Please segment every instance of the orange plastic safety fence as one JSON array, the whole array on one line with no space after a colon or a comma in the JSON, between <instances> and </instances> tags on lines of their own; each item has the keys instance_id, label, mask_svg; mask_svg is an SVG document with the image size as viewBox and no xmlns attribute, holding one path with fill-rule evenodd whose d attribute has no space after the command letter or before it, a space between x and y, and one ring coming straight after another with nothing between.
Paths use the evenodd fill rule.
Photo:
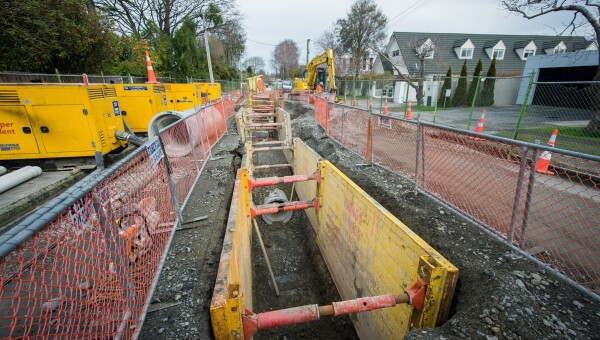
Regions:
<instances>
[{"instance_id":1,"label":"orange plastic safety fence","mask_svg":"<svg viewBox=\"0 0 600 340\"><path fill-rule=\"evenodd\" d=\"M2 288L0 298L0 338L132 338L139 329L160 264L174 230L176 216L171 199L164 160L153 165L146 151L142 150L122 167L17 248L0 260L0 283Z\"/></svg>"},{"instance_id":2,"label":"orange plastic safety fence","mask_svg":"<svg viewBox=\"0 0 600 340\"><path fill-rule=\"evenodd\" d=\"M600 258L598 245L600 241L600 162L559 152L535 151L535 147L489 139L484 135L480 138L438 126L425 125L386 117L373 116L371 127L372 133L373 162L414 181L416 176L418 187L481 224L497 235L593 292L600 294ZM315 118L331 138L363 158L367 150L368 112L328 102L324 98L315 97ZM534 159L551 158L547 171L536 171L540 164Z\"/></svg>"}]
</instances>

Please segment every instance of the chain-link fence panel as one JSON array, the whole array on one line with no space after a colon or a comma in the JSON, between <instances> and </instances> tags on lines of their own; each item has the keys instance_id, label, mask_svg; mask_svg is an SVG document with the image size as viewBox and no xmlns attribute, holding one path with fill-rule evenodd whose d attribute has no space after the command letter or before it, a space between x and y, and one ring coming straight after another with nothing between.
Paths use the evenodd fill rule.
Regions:
<instances>
[{"instance_id":1,"label":"chain-link fence panel","mask_svg":"<svg viewBox=\"0 0 600 340\"><path fill-rule=\"evenodd\" d=\"M171 177L176 195L177 200L180 206L183 206L185 201L199 174L199 169L197 166L194 153L192 151L192 145L190 136L188 132L188 126L185 120L182 120L160 131L160 138L170 167Z\"/></svg>"},{"instance_id":2,"label":"chain-link fence panel","mask_svg":"<svg viewBox=\"0 0 600 340\"><path fill-rule=\"evenodd\" d=\"M373 159L374 163L402 175L414 181L417 152L418 125L414 123L381 116L374 116L372 121Z\"/></svg>"},{"instance_id":3,"label":"chain-link fence panel","mask_svg":"<svg viewBox=\"0 0 600 340\"><path fill-rule=\"evenodd\" d=\"M518 217L515 240L522 249L583 286L599 294L600 292L600 161L587 159L561 153L537 150L536 169L543 173L536 172L521 190L527 194ZM551 158L547 169L543 164L545 158Z\"/></svg>"},{"instance_id":4,"label":"chain-link fence panel","mask_svg":"<svg viewBox=\"0 0 600 340\"><path fill-rule=\"evenodd\" d=\"M554 129L560 129L555 147L589 154L600 155L600 82L562 83L542 83L538 82L532 84L523 101L527 103L518 121L518 128L508 137L530 142L537 140L544 142L548 140Z\"/></svg>"},{"instance_id":5,"label":"chain-link fence panel","mask_svg":"<svg viewBox=\"0 0 600 340\"><path fill-rule=\"evenodd\" d=\"M174 230L176 216L170 194L164 161L150 158L144 147L128 161L37 232L0 260L2 290L0 298L0 337L5 338L134 338L140 328L158 272Z\"/></svg>"}]
</instances>

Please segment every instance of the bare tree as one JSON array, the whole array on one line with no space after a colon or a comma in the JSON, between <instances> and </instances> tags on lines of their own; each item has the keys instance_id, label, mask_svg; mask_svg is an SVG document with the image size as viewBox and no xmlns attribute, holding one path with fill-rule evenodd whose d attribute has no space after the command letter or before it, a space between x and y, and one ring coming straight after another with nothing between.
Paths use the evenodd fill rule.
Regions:
<instances>
[{"instance_id":1,"label":"bare tree","mask_svg":"<svg viewBox=\"0 0 600 340\"><path fill-rule=\"evenodd\" d=\"M249 57L244 60L242 65L246 68L249 66L253 68L252 69L256 71L257 70L263 69L265 66L265 62L263 58L258 56L252 56L254 57Z\"/></svg>"},{"instance_id":2,"label":"bare tree","mask_svg":"<svg viewBox=\"0 0 600 340\"><path fill-rule=\"evenodd\" d=\"M435 51L443 50L441 39L434 36L424 40L415 38L407 42L404 49L410 53L414 53L418 61L416 74L411 75L409 71L409 65L407 65L404 58L391 59L388 55L379 50L379 57L389 62L398 75L400 79L406 81L410 87L416 89L417 105L424 105L424 83L427 66L431 64L435 66L437 71L441 57L435 58Z\"/></svg>"},{"instance_id":3,"label":"bare tree","mask_svg":"<svg viewBox=\"0 0 600 340\"><path fill-rule=\"evenodd\" d=\"M570 12L574 15L568 25L562 30L561 34L568 32L572 33L581 28L589 27L593 32L596 46L600 47L600 3L596 0L505 0L500 2L501 7L511 12L519 14L528 19L533 19L554 12ZM596 85L592 85L589 90L594 112L587 127L588 132L600 133L600 86ZM593 81L600 81L600 52L598 58L599 66Z\"/></svg>"},{"instance_id":4,"label":"bare tree","mask_svg":"<svg viewBox=\"0 0 600 340\"><path fill-rule=\"evenodd\" d=\"M239 20L239 14L235 9L235 2L228 0L94 0L95 6L109 15L114 21L117 27L122 33L127 34L141 35L148 27L149 23L154 22L163 34L171 36L187 17L195 21L199 21L200 26L204 26L201 22L202 15L209 14L217 9L221 16L219 24L214 26L224 26L231 21ZM214 23L217 21L211 19Z\"/></svg>"},{"instance_id":5,"label":"bare tree","mask_svg":"<svg viewBox=\"0 0 600 340\"><path fill-rule=\"evenodd\" d=\"M299 49L295 42L289 39L286 39L278 44L275 48L273 53L273 57L271 62L272 66L276 69L281 69L285 70L282 73L284 77L288 74L294 69L299 68L299 62L298 62L300 54Z\"/></svg>"},{"instance_id":6,"label":"bare tree","mask_svg":"<svg viewBox=\"0 0 600 340\"><path fill-rule=\"evenodd\" d=\"M325 51L330 48L333 50L334 60L335 73L339 75L343 74L342 65L341 60L344 54L343 48L340 43L337 37L338 33L337 34L335 23L331 28L324 30L315 43L321 50Z\"/></svg>"}]
</instances>

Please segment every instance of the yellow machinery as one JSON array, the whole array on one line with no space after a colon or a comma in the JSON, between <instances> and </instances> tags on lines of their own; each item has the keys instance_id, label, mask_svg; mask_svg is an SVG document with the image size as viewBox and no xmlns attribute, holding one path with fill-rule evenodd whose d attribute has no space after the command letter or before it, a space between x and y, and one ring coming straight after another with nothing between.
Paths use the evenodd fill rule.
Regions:
<instances>
[{"instance_id":1,"label":"yellow machinery","mask_svg":"<svg viewBox=\"0 0 600 340\"><path fill-rule=\"evenodd\" d=\"M6 164L17 163L21 160L41 159L74 158L104 155L113 151L122 149L127 143L117 138L116 133L125 131L122 116L122 109L117 99L115 87L111 85L95 85L89 86L77 85L1 84L0 89L0 162ZM78 166L80 162L72 163L67 162L63 167Z\"/></svg>"},{"instance_id":2,"label":"yellow machinery","mask_svg":"<svg viewBox=\"0 0 600 340\"><path fill-rule=\"evenodd\" d=\"M188 83L184 84L164 84L164 86L167 98L167 109L174 111L182 111L196 107L217 99L221 98L221 84L217 83Z\"/></svg>"},{"instance_id":3,"label":"yellow machinery","mask_svg":"<svg viewBox=\"0 0 600 340\"><path fill-rule=\"evenodd\" d=\"M263 75L260 75L256 76L247 78L249 91L255 94L263 94L266 92L264 87L263 80Z\"/></svg>"},{"instance_id":4,"label":"yellow machinery","mask_svg":"<svg viewBox=\"0 0 600 340\"><path fill-rule=\"evenodd\" d=\"M220 98L221 96L221 83L195 83L198 87L198 91L202 100L202 104L204 104Z\"/></svg>"},{"instance_id":5,"label":"yellow machinery","mask_svg":"<svg viewBox=\"0 0 600 340\"><path fill-rule=\"evenodd\" d=\"M165 91L165 85L161 84L116 84L115 86L119 104L121 108L123 118L129 129L135 133L147 133L148 125L153 116L157 114L168 110L168 104L167 95Z\"/></svg>"},{"instance_id":6,"label":"yellow machinery","mask_svg":"<svg viewBox=\"0 0 600 340\"><path fill-rule=\"evenodd\" d=\"M294 92L300 92L308 90L315 90L318 83L317 80L317 67L322 64L326 63L328 67L327 74L328 72L328 81L327 88L330 93L334 93L337 89L335 82L335 74L333 53L333 49L328 49L314 58L306 65L307 75L305 81L298 78L294 78Z\"/></svg>"}]
</instances>

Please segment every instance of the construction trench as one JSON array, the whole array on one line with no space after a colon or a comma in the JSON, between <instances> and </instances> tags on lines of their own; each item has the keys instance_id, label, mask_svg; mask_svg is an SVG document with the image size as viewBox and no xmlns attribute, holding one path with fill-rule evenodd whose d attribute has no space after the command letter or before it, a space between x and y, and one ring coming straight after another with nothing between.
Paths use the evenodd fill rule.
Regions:
<instances>
[{"instance_id":1,"label":"construction trench","mask_svg":"<svg viewBox=\"0 0 600 340\"><path fill-rule=\"evenodd\" d=\"M419 338L457 337L466 338L596 338L600 315L597 303L541 269L465 220L411 189L411 183L383 168L358 166L360 159L330 140L315 122L312 107L286 101L286 110L292 114L288 126L279 121L266 122L260 115L268 115L269 108L247 113L265 124L248 128L257 131L259 145L238 144L238 135L229 135L217 145L216 155L224 158L215 160L199 180L189 201L203 204L190 204L184 213L194 217L209 212L208 221L192 223L177 232L154 296L153 304L160 307L147 315L140 337L190 338L194 337L243 338L241 332L254 329L256 339L353 338ZM384 321L387 315L400 311L413 315L415 307L399 306L344 316L323 316L318 321L298 323L311 320L333 302L389 294L401 296L411 283L389 274L392 285L373 293L373 283L365 285L359 280L372 276L373 268L387 267L381 272L389 272L389 254L379 257L368 266L360 266L361 257L367 258L364 253L356 253L333 242L319 244L319 236L310 220L315 218L312 200L299 196L302 186L318 182L292 177L295 169L285 164L310 164L289 159L298 147L315 150L319 156L330 161L378 202L447 259L460 272L453 294L436 328L422 328L399 322L400 318ZM233 235L240 229L231 221L236 219L236 199L247 194L257 208L248 210L248 215L256 215L257 226L247 223L244 237L252 242L238 249L240 238ZM259 207L273 190L272 186L257 187L245 192L240 184L252 183L252 179L263 184L275 184L293 204ZM287 222L264 223L261 213L298 209ZM281 313L263 313L316 304L321 307L304 308L295 319L281 318ZM383 237L361 240L370 249L388 249ZM286 137L301 137L291 142L280 143L265 136L280 138L280 129L287 130L291 126L292 133ZM240 288L236 281L241 277L253 283ZM538 277L546 283L540 288L529 283ZM276 291L264 253L266 252L279 295ZM332 257L328 249L340 250L339 258ZM407 271L416 274L418 261ZM261 316L268 321L263 329L260 325ZM315 175L314 171L303 171L301 175ZM260 229L263 248L255 230ZM241 265L232 272L232 262ZM251 310L240 312L246 306L252 306ZM355 214L347 219L362 219ZM261 182L261 178L279 178ZM235 129L229 120L229 131ZM350 266L343 262L350 258Z\"/></svg>"}]
</instances>

